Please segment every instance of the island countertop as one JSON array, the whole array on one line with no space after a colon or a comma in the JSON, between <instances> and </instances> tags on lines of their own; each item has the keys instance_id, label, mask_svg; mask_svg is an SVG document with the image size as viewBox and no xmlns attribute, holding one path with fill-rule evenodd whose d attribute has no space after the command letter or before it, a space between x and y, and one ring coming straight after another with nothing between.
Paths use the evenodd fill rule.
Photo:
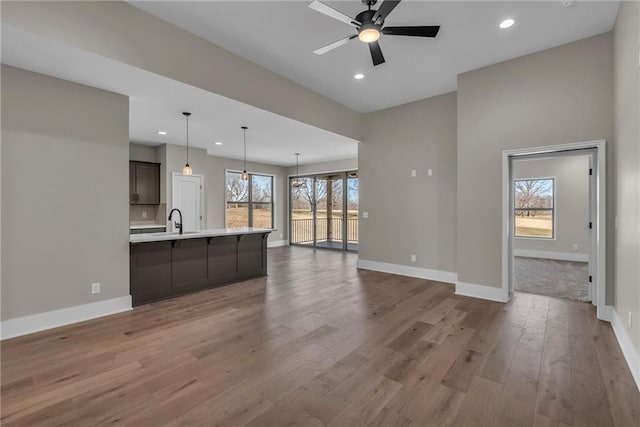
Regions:
<instances>
[{"instance_id":1,"label":"island countertop","mask_svg":"<svg viewBox=\"0 0 640 427\"><path fill-rule=\"evenodd\" d=\"M230 228L214 229L195 231L188 231L181 234L177 232L171 232L144 234L136 234L130 235L130 244L142 243L165 241L191 239L213 237L233 236L251 234L261 234L273 232L275 229L247 227L243 227L241 228Z\"/></svg>"}]
</instances>

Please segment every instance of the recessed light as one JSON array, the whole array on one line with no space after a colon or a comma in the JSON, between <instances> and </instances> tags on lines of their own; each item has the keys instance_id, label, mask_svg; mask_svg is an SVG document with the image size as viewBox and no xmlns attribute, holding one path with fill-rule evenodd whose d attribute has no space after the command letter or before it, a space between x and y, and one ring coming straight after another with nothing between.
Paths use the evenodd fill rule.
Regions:
<instances>
[{"instance_id":1,"label":"recessed light","mask_svg":"<svg viewBox=\"0 0 640 427\"><path fill-rule=\"evenodd\" d=\"M354 78L358 80L363 79L365 77L364 74L360 73L358 73L354 75Z\"/></svg>"},{"instance_id":2,"label":"recessed light","mask_svg":"<svg viewBox=\"0 0 640 427\"><path fill-rule=\"evenodd\" d=\"M161 135L167 135L167 132L165 131L158 131L158 134Z\"/></svg>"},{"instance_id":3,"label":"recessed light","mask_svg":"<svg viewBox=\"0 0 640 427\"><path fill-rule=\"evenodd\" d=\"M507 29L513 26L515 23L514 19L509 18L502 21L499 25L500 28L503 29Z\"/></svg>"},{"instance_id":4,"label":"recessed light","mask_svg":"<svg viewBox=\"0 0 640 427\"><path fill-rule=\"evenodd\" d=\"M214 142L214 144L218 146L224 145L223 144L223 143L218 141Z\"/></svg>"}]
</instances>

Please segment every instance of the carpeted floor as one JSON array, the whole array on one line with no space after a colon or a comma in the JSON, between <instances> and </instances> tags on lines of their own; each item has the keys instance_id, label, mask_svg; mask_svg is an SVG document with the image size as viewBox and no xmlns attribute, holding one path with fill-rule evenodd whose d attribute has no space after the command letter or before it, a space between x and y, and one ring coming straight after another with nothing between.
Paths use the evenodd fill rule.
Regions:
<instances>
[{"instance_id":1,"label":"carpeted floor","mask_svg":"<svg viewBox=\"0 0 640 427\"><path fill-rule=\"evenodd\" d=\"M589 301L588 263L523 257L514 257L514 265L515 287L517 291L562 298L566 298L579 301Z\"/></svg>"}]
</instances>

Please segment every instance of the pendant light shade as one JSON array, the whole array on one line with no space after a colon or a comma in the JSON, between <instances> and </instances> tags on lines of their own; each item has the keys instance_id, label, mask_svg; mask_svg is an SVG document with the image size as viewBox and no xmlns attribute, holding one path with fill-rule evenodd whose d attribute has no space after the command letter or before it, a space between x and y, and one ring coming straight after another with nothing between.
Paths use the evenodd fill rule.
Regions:
<instances>
[{"instance_id":1,"label":"pendant light shade","mask_svg":"<svg viewBox=\"0 0 640 427\"><path fill-rule=\"evenodd\" d=\"M300 153L294 153L296 157L296 175L293 181L292 182L292 187L297 187L295 188L303 187L305 186L305 182L300 179L299 176L299 157Z\"/></svg>"},{"instance_id":2,"label":"pendant light shade","mask_svg":"<svg viewBox=\"0 0 640 427\"><path fill-rule=\"evenodd\" d=\"M243 131L244 151L244 155L243 157L244 161L244 165L243 172L241 176L242 180L247 181L249 178L249 174L247 173L246 166L246 132L249 128L245 126L240 127Z\"/></svg>"},{"instance_id":3,"label":"pendant light shade","mask_svg":"<svg viewBox=\"0 0 640 427\"><path fill-rule=\"evenodd\" d=\"M186 121L186 141L187 145L186 156L186 163L182 171L183 175L187 175L189 176L193 174L193 172L192 168L189 164L189 116L192 114L188 112L183 112L184 117L185 115Z\"/></svg>"}]
</instances>

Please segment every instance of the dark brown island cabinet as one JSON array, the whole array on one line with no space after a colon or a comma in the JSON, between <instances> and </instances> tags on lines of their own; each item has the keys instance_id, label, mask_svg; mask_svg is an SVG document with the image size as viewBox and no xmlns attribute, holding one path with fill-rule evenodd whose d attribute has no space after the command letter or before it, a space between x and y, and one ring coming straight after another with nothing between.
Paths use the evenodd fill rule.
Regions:
<instances>
[{"instance_id":1,"label":"dark brown island cabinet","mask_svg":"<svg viewBox=\"0 0 640 427\"><path fill-rule=\"evenodd\" d=\"M267 275L267 239L271 230L262 229L254 231L240 232L231 230L225 231L186 234L179 237L172 233L160 233L153 235L132 235L130 239L130 281L132 302L135 306L196 291L220 286ZM149 241L154 236L157 240Z\"/></svg>"},{"instance_id":2,"label":"dark brown island cabinet","mask_svg":"<svg viewBox=\"0 0 640 427\"><path fill-rule=\"evenodd\" d=\"M136 161L130 161L130 204L135 205L156 205L160 204L160 164L156 163Z\"/></svg>"}]
</instances>

